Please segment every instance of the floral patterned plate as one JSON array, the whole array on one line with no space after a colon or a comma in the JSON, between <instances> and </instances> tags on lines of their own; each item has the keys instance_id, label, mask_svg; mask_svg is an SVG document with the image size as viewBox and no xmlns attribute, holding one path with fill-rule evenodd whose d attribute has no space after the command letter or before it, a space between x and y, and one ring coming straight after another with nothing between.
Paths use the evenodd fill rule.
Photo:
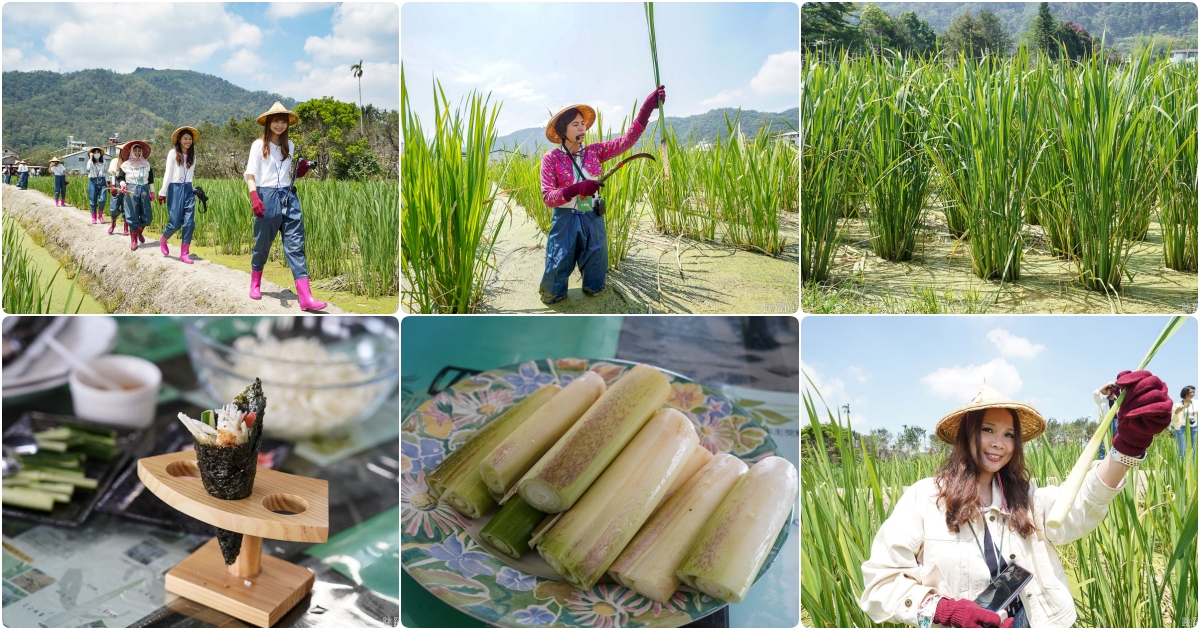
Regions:
<instances>
[{"instance_id":1,"label":"floral patterned plate","mask_svg":"<svg viewBox=\"0 0 1200 630\"><path fill-rule=\"evenodd\" d=\"M402 425L401 556L403 569L437 597L470 616L498 626L616 627L677 627L691 622L722 608L726 603L683 586L667 604L659 604L615 583L601 583L585 593L565 583L514 568L514 560L491 552L467 530L478 531L471 521L429 494L424 475L482 426L546 383L564 386L587 369L599 373L609 386L635 363L621 361L565 358L533 361L488 371L463 380L421 405ZM751 465L775 452L776 446L766 430L730 400L685 377L663 370L673 385L668 405L685 413L695 423L701 444L715 453L729 452ZM766 572L786 539L789 527L783 527L758 577Z\"/></svg>"}]
</instances>

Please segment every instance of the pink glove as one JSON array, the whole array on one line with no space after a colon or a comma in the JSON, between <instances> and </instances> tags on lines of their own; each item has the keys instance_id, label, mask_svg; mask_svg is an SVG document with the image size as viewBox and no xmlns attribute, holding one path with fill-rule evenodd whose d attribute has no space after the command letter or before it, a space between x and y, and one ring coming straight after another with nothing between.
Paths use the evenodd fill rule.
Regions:
<instances>
[{"instance_id":1,"label":"pink glove","mask_svg":"<svg viewBox=\"0 0 1200 630\"><path fill-rule=\"evenodd\" d=\"M256 217L260 218L264 218L265 212L265 207L256 190L250 193L252 208L252 210Z\"/></svg>"},{"instance_id":2,"label":"pink glove","mask_svg":"<svg viewBox=\"0 0 1200 630\"><path fill-rule=\"evenodd\" d=\"M160 204L161 203L165 202L167 198L165 196L161 195L157 195L157 200Z\"/></svg>"},{"instance_id":3,"label":"pink glove","mask_svg":"<svg viewBox=\"0 0 1200 630\"><path fill-rule=\"evenodd\" d=\"M642 105L636 120L644 126L648 125L650 113L659 107L659 101L665 102L666 97L665 86L659 85L646 99Z\"/></svg>"},{"instance_id":4,"label":"pink glove","mask_svg":"<svg viewBox=\"0 0 1200 630\"><path fill-rule=\"evenodd\" d=\"M584 197L589 197L594 196L603 185L593 180L587 180L566 186L563 190L564 197L568 201L578 195Z\"/></svg>"},{"instance_id":5,"label":"pink glove","mask_svg":"<svg viewBox=\"0 0 1200 630\"><path fill-rule=\"evenodd\" d=\"M310 167L308 161L303 159L299 161L297 169L296 177L297 179L302 178L309 172Z\"/></svg>"},{"instance_id":6,"label":"pink glove","mask_svg":"<svg viewBox=\"0 0 1200 630\"><path fill-rule=\"evenodd\" d=\"M1153 440L1154 436L1161 432L1169 426L1173 405L1166 384L1146 370L1131 372L1127 370L1119 373L1116 384L1125 393L1125 397L1117 413L1117 434L1113 440L1113 448L1122 454L1137 458L1142 457Z\"/></svg>"},{"instance_id":7,"label":"pink glove","mask_svg":"<svg viewBox=\"0 0 1200 630\"><path fill-rule=\"evenodd\" d=\"M947 597L942 597L938 602L933 621L943 626L972 628L985 627L1011 627L1013 619L1006 619L1003 626L998 614L983 608L969 600L960 600Z\"/></svg>"}]
</instances>

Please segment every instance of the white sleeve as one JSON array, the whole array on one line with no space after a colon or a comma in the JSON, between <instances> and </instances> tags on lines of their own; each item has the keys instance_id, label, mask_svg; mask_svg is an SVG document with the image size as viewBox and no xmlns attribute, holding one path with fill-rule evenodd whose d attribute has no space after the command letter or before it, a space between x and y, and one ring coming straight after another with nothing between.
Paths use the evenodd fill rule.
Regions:
<instances>
[{"instance_id":1,"label":"white sleeve","mask_svg":"<svg viewBox=\"0 0 1200 630\"><path fill-rule=\"evenodd\" d=\"M255 178L256 185L261 185L262 181L261 173L263 157L262 154L262 140L258 139L253 142L251 146L247 163L244 173L244 177L252 174Z\"/></svg>"},{"instance_id":2,"label":"white sleeve","mask_svg":"<svg viewBox=\"0 0 1200 630\"><path fill-rule=\"evenodd\" d=\"M165 196L170 182L174 179L177 167L175 158L176 154L175 150L171 149L167 155L165 170L162 180L162 184L159 192L159 196Z\"/></svg>"},{"instance_id":3,"label":"white sleeve","mask_svg":"<svg viewBox=\"0 0 1200 630\"><path fill-rule=\"evenodd\" d=\"M936 589L926 584L936 583L941 577L939 565L924 566L916 560L924 545L923 534L924 528L922 510L918 504L916 484L905 491L891 514L877 532L871 546L871 555L861 566L864 588L857 601L858 605L876 623L890 622L918 626L917 614L924 598Z\"/></svg>"}]
</instances>

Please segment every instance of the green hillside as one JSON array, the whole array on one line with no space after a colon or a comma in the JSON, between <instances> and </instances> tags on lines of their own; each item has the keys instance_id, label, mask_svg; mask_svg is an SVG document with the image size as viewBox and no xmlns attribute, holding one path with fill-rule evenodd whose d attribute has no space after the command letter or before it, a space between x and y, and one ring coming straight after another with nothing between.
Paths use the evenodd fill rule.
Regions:
<instances>
[{"instance_id":1,"label":"green hillside","mask_svg":"<svg viewBox=\"0 0 1200 630\"><path fill-rule=\"evenodd\" d=\"M713 142L717 137L726 135L726 113L732 122L738 114L738 110L728 108L711 110L704 114L687 117L667 117L666 121L684 141L694 132L696 141ZM743 134L754 135L769 118L771 132L780 133L799 129L799 107L776 113L741 110L740 123ZM494 149L520 147L523 152L542 153L551 148L545 137L544 128L528 128L500 137L493 146ZM643 142L648 139L648 134L654 132L656 123L652 120L649 130L642 137ZM605 127L611 127L613 122L606 118ZM612 131L619 131L619 126Z\"/></svg>"},{"instance_id":2,"label":"green hillside","mask_svg":"<svg viewBox=\"0 0 1200 630\"><path fill-rule=\"evenodd\" d=\"M128 75L100 69L91 69L62 74L49 71L26 72L10 71L2 74L3 130L4 146L24 154L40 149L51 149L64 146L68 135L89 143L101 143L116 131L122 139L152 136L163 124L197 126L206 120L220 125L232 118L260 114L278 100L288 107L295 106L295 100L263 91L248 91L218 77L192 71L139 68Z\"/></svg>"}]
</instances>

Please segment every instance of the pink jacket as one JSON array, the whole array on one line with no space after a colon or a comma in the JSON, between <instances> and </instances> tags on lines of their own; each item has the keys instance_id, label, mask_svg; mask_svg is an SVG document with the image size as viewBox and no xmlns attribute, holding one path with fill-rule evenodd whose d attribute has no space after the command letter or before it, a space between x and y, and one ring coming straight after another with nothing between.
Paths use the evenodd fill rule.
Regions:
<instances>
[{"instance_id":1,"label":"pink jacket","mask_svg":"<svg viewBox=\"0 0 1200 630\"><path fill-rule=\"evenodd\" d=\"M575 182L574 169L571 160L559 147L544 154L541 163L541 184L543 201L548 207L556 208L568 204L562 192L564 188ZM635 120L623 137L605 142L588 145L583 148L575 159L586 172L598 178L604 174L601 163L616 157L634 146L646 128Z\"/></svg>"}]
</instances>

